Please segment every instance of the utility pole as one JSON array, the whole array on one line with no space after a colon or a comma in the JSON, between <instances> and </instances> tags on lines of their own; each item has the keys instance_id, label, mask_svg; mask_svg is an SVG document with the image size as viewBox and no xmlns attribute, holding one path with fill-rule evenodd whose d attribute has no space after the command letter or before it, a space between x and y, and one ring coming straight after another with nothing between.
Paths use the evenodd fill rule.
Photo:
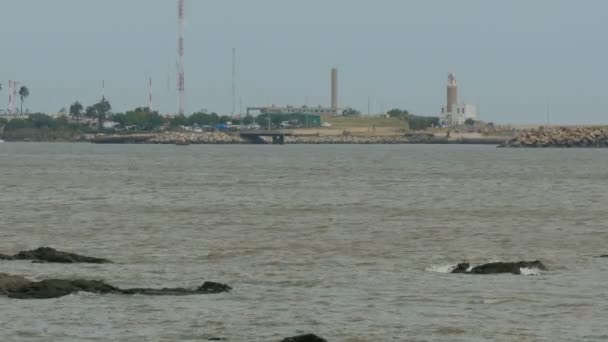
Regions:
<instances>
[{"instance_id":1,"label":"utility pole","mask_svg":"<svg viewBox=\"0 0 608 342\"><path fill-rule=\"evenodd\" d=\"M152 79L150 76L149 83L149 101L148 108L150 113L152 113L153 109L153 103L152 90L153 92L152 85Z\"/></svg>"},{"instance_id":2,"label":"utility pole","mask_svg":"<svg viewBox=\"0 0 608 342\"><path fill-rule=\"evenodd\" d=\"M233 48L232 51L232 113L232 117L236 116L235 115L236 109L236 48Z\"/></svg>"},{"instance_id":3,"label":"utility pole","mask_svg":"<svg viewBox=\"0 0 608 342\"><path fill-rule=\"evenodd\" d=\"M179 103L179 107L178 114L183 115L184 113L184 102L185 82L184 67L183 63L184 51L184 42L183 33L184 35L185 0L178 0L177 4L178 8L178 62L178 81Z\"/></svg>"}]
</instances>

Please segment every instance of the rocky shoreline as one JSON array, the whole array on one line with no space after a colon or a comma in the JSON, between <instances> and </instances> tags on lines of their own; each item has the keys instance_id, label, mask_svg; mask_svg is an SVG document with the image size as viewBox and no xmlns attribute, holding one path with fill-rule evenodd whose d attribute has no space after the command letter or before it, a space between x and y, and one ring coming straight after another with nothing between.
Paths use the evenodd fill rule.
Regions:
<instances>
[{"instance_id":1,"label":"rocky shoreline","mask_svg":"<svg viewBox=\"0 0 608 342\"><path fill-rule=\"evenodd\" d=\"M541 128L533 130L526 130L521 132L514 138L500 145L500 147L507 147L516 148L527 147L536 148L540 147L579 148L603 148L608 147L608 127L569 127L547 128Z\"/></svg>"},{"instance_id":2,"label":"rocky shoreline","mask_svg":"<svg viewBox=\"0 0 608 342\"><path fill-rule=\"evenodd\" d=\"M313 134L309 135L293 135L285 137L284 144L479 144L498 145L504 142L504 138L495 137L479 138L455 138L439 137L432 134L411 134L389 135L328 135ZM215 144L255 144L259 142L249 140L242 137L237 133L211 132L193 133L166 132L157 134L117 135L97 135L89 138L90 142L101 144L130 144L134 143L151 144L178 144L182 145ZM272 144L272 139L268 137L261 138L268 144Z\"/></svg>"}]
</instances>

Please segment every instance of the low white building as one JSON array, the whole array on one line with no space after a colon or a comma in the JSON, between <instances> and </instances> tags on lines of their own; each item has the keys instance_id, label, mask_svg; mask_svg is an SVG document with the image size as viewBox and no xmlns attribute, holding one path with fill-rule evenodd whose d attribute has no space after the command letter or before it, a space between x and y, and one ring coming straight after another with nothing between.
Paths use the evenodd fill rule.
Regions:
<instances>
[{"instance_id":1,"label":"low white building","mask_svg":"<svg viewBox=\"0 0 608 342\"><path fill-rule=\"evenodd\" d=\"M448 111L446 106L442 107L440 118L441 124L447 126L455 126L464 125L467 119L471 119L477 121L479 118L477 110L477 106L473 105L465 104L459 104L451 106L452 111Z\"/></svg>"}]
</instances>

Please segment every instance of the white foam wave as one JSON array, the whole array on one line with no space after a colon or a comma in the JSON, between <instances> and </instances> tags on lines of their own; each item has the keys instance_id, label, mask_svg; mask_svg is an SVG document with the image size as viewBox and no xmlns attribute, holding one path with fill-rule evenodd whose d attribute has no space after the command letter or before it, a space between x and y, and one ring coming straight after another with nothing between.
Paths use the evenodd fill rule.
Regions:
<instances>
[{"instance_id":1,"label":"white foam wave","mask_svg":"<svg viewBox=\"0 0 608 342\"><path fill-rule=\"evenodd\" d=\"M457 264L450 264L448 265L433 265L427 268L426 271L430 272L443 273L451 273L457 266Z\"/></svg>"},{"instance_id":2,"label":"white foam wave","mask_svg":"<svg viewBox=\"0 0 608 342\"><path fill-rule=\"evenodd\" d=\"M541 274L541 270L537 268L520 268L521 275L527 276L534 275L539 275Z\"/></svg>"},{"instance_id":3,"label":"white foam wave","mask_svg":"<svg viewBox=\"0 0 608 342\"><path fill-rule=\"evenodd\" d=\"M433 265L425 269L429 272L442 273L452 273L453 269L454 271L459 264L449 264L447 265ZM542 271L537 268L520 268L521 275L527 276L536 275L540 275ZM467 270L467 272L471 271L475 267L471 265Z\"/></svg>"}]
</instances>

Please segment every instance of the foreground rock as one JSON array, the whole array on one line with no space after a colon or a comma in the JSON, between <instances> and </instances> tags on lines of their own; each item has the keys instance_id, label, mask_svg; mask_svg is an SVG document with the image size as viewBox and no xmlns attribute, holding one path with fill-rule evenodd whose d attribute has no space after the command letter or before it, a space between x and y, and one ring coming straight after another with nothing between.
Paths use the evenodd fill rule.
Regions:
<instances>
[{"instance_id":1,"label":"foreground rock","mask_svg":"<svg viewBox=\"0 0 608 342\"><path fill-rule=\"evenodd\" d=\"M306 334L308 335L304 335L293 337L283 339L282 342L328 342L325 339L320 337L313 334Z\"/></svg>"},{"instance_id":2,"label":"foreground rock","mask_svg":"<svg viewBox=\"0 0 608 342\"><path fill-rule=\"evenodd\" d=\"M514 138L501 145L501 147L593 147L608 147L608 128L604 127L569 127L547 128L542 127L536 130L525 130L521 132Z\"/></svg>"},{"instance_id":3,"label":"foreground rock","mask_svg":"<svg viewBox=\"0 0 608 342\"><path fill-rule=\"evenodd\" d=\"M93 264L111 263L110 260L99 258L79 255L74 253L64 252L48 247L42 247L37 249L28 251L23 251L11 256L0 254L0 260L31 260L37 262L62 263L95 263Z\"/></svg>"},{"instance_id":4,"label":"foreground rock","mask_svg":"<svg viewBox=\"0 0 608 342\"><path fill-rule=\"evenodd\" d=\"M122 289L105 283L100 281L76 279L75 280L61 279L50 279L37 282L31 281L23 277L4 274L0 274L0 294L10 298L21 299L43 299L58 298L80 292L85 292L97 294L111 294L161 296L178 296L208 294L214 294L232 291L231 287L225 284L210 282L206 282L201 286L195 289L175 288L152 289L148 288L142 288Z\"/></svg>"},{"instance_id":5,"label":"foreground rock","mask_svg":"<svg viewBox=\"0 0 608 342\"><path fill-rule=\"evenodd\" d=\"M477 266L471 268L469 263L459 263L450 273L476 274L501 274L508 273L518 275L522 274L521 269L523 268L545 270L547 270L546 266L540 261L536 260L536 261L505 262L497 262L484 264Z\"/></svg>"}]
</instances>

